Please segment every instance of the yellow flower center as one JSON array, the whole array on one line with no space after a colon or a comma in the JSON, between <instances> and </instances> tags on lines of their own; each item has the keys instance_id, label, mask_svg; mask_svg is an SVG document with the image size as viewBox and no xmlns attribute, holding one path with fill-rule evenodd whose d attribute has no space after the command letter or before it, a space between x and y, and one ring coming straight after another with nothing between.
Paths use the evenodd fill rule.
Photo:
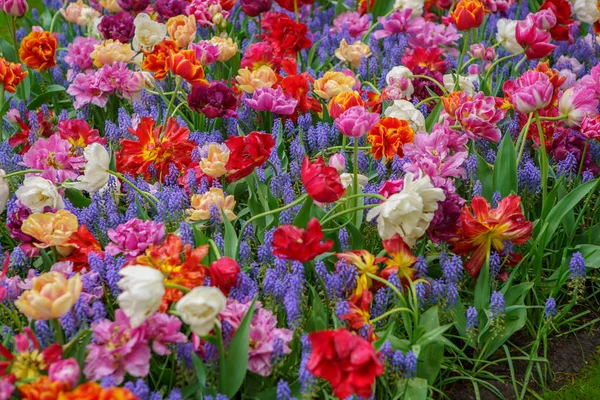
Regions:
<instances>
[{"instance_id":1,"label":"yellow flower center","mask_svg":"<svg viewBox=\"0 0 600 400\"><path fill-rule=\"evenodd\" d=\"M28 379L33 379L40 376L40 371L46 368L43 358L43 355L37 350L21 353L15 357L11 370L11 371L19 380Z\"/></svg>"}]
</instances>

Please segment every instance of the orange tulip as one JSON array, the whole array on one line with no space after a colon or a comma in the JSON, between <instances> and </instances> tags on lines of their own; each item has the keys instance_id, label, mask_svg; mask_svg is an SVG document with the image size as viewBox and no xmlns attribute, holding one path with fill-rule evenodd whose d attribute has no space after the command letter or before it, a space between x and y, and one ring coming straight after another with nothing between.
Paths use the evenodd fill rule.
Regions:
<instances>
[{"instance_id":1,"label":"orange tulip","mask_svg":"<svg viewBox=\"0 0 600 400\"><path fill-rule=\"evenodd\" d=\"M164 80L169 71L168 60L172 53L177 53L177 44L173 41L167 39L155 46L154 50L150 53L144 52L145 57L142 64L142 68L147 71L154 72L154 80Z\"/></svg>"},{"instance_id":2,"label":"orange tulip","mask_svg":"<svg viewBox=\"0 0 600 400\"><path fill-rule=\"evenodd\" d=\"M40 71L47 70L56 66L56 51L58 44L56 37L52 33L44 31L40 32L36 31L31 31L21 42L19 53L19 57L27 67Z\"/></svg>"},{"instance_id":3,"label":"orange tulip","mask_svg":"<svg viewBox=\"0 0 600 400\"><path fill-rule=\"evenodd\" d=\"M334 120L347 110L352 107L357 106L365 106L365 104L361 97L359 93L355 91L346 91L340 93L332 98L331 99L327 106L329 114Z\"/></svg>"},{"instance_id":4,"label":"orange tulip","mask_svg":"<svg viewBox=\"0 0 600 400\"><path fill-rule=\"evenodd\" d=\"M177 53L171 52L169 56L167 65L173 73L180 76L193 85L208 85L208 82L204 78L204 72L203 68L196 58L196 54L194 50L183 50Z\"/></svg>"},{"instance_id":5,"label":"orange tulip","mask_svg":"<svg viewBox=\"0 0 600 400\"><path fill-rule=\"evenodd\" d=\"M379 160L383 157L390 161L396 155L402 158L404 154L402 147L405 143L413 143L415 134L409 125L407 121L401 120L391 117L383 117L368 134L368 141L372 146L371 150L375 159Z\"/></svg>"},{"instance_id":6,"label":"orange tulip","mask_svg":"<svg viewBox=\"0 0 600 400\"><path fill-rule=\"evenodd\" d=\"M478 0L460 0L457 4L455 10L451 14L452 22L456 25L457 29L461 31L479 27L483 22L485 14L485 8L483 3Z\"/></svg>"},{"instance_id":7,"label":"orange tulip","mask_svg":"<svg viewBox=\"0 0 600 400\"><path fill-rule=\"evenodd\" d=\"M16 88L25 78L28 74L27 70L23 73L21 64L16 64L9 62L3 58L0 58L0 80L2 83L5 90L12 93L16 93Z\"/></svg>"}]
</instances>

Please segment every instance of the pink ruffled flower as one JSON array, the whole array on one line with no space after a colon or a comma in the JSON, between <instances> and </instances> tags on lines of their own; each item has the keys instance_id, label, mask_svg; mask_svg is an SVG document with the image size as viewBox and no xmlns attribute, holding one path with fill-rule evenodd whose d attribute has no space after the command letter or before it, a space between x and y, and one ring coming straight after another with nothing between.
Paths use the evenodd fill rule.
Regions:
<instances>
[{"instance_id":1,"label":"pink ruffled flower","mask_svg":"<svg viewBox=\"0 0 600 400\"><path fill-rule=\"evenodd\" d=\"M277 328L277 319L270 310L264 309L260 302L255 302L255 313L250 324L249 338L250 344L248 366L249 370L262 376L268 376L272 373L273 359L277 357L291 352L289 345L293 337L292 333L289 329ZM228 323L234 332L238 328L249 307L250 303L240 303L232 299L228 299L226 309L219 315L222 321Z\"/></svg>"},{"instance_id":2,"label":"pink ruffled flower","mask_svg":"<svg viewBox=\"0 0 600 400\"><path fill-rule=\"evenodd\" d=\"M586 115L583 120L581 126L581 135L587 139L593 139L600 140L600 117L596 116L597 117L591 117Z\"/></svg>"},{"instance_id":3,"label":"pink ruffled flower","mask_svg":"<svg viewBox=\"0 0 600 400\"><path fill-rule=\"evenodd\" d=\"M344 135L349 137L358 138L363 136L373 128L379 122L379 114L367 111L363 106L356 106L350 108L340 115L335 121L335 123L339 131Z\"/></svg>"},{"instance_id":4,"label":"pink ruffled flower","mask_svg":"<svg viewBox=\"0 0 600 400\"><path fill-rule=\"evenodd\" d=\"M51 381L59 382L63 382L68 383L69 387L74 388L79 380L80 376L80 368L78 362L73 358L69 358L67 359L58 361L49 366L48 375Z\"/></svg>"},{"instance_id":5,"label":"pink ruffled flower","mask_svg":"<svg viewBox=\"0 0 600 400\"><path fill-rule=\"evenodd\" d=\"M406 9L404 10L397 10L392 13L387 19L384 17L379 17L378 22L382 25L383 29L375 31L372 35L378 40L390 36L397 33L405 32L410 24L411 22L411 17L412 9Z\"/></svg>"},{"instance_id":6,"label":"pink ruffled flower","mask_svg":"<svg viewBox=\"0 0 600 400\"><path fill-rule=\"evenodd\" d=\"M597 98L600 98L600 64L598 64L592 68L589 75L585 75L580 81L580 84L586 87L590 90L594 92ZM578 73L576 70L573 72Z\"/></svg>"},{"instance_id":7,"label":"pink ruffled flower","mask_svg":"<svg viewBox=\"0 0 600 400\"><path fill-rule=\"evenodd\" d=\"M68 141L61 138L59 134L56 133L48 138L39 138L23 157L23 165L33 169L43 170L40 176L54 182L63 182L68 179L75 179L78 175L77 171L85 166L85 158L82 156L74 156L70 154L71 145Z\"/></svg>"},{"instance_id":8,"label":"pink ruffled flower","mask_svg":"<svg viewBox=\"0 0 600 400\"><path fill-rule=\"evenodd\" d=\"M422 18L417 18L411 22L411 23L407 30L407 33L411 34L408 42L410 47L414 48L419 47L425 48L434 47L448 47L448 49L454 56L458 55L458 50L455 48L461 36L455 26L456 25L451 24L447 26L429 21L426 21Z\"/></svg>"},{"instance_id":9,"label":"pink ruffled flower","mask_svg":"<svg viewBox=\"0 0 600 400\"><path fill-rule=\"evenodd\" d=\"M554 88L547 75L541 72L528 71L519 78L513 81L508 81L504 84L503 88L505 95L509 97L511 102L517 111L526 114L542 109L548 106L553 96Z\"/></svg>"},{"instance_id":10,"label":"pink ruffled flower","mask_svg":"<svg viewBox=\"0 0 600 400\"><path fill-rule=\"evenodd\" d=\"M340 33L346 28L351 37L356 37L363 36L367 31L369 29L370 23L369 19L367 15L361 15L357 12L345 12L340 14L334 19L333 24L332 32Z\"/></svg>"},{"instance_id":11,"label":"pink ruffled flower","mask_svg":"<svg viewBox=\"0 0 600 400\"><path fill-rule=\"evenodd\" d=\"M253 109L257 111L266 111L281 115L291 115L294 111L298 102L292 97L284 93L280 87L274 89L267 87L263 87L256 90L255 91L251 99L245 99L246 103Z\"/></svg>"},{"instance_id":12,"label":"pink ruffled flower","mask_svg":"<svg viewBox=\"0 0 600 400\"><path fill-rule=\"evenodd\" d=\"M488 7L492 13L503 12L508 10L515 2L515 0L488 0L485 2Z\"/></svg>"},{"instance_id":13,"label":"pink ruffled flower","mask_svg":"<svg viewBox=\"0 0 600 400\"><path fill-rule=\"evenodd\" d=\"M524 48L527 58L532 59L538 59L546 56L553 52L556 47L556 45L550 43L551 41L551 33L539 27L545 27L551 24L551 17L547 16L545 12L540 12L542 15L531 14L527 15L526 19L517 23L516 32L516 39L519 45Z\"/></svg>"},{"instance_id":14,"label":"pink ruffled flower","mask_svg":"<svg viewBox=\"0 0 600 400\"><path fill-rule=\"evenodd\" d=\"M14 375L9 375L1 378L0 379L0 400L8 400L12 397L11 396L15 389L14 383L15 377L14 379Z\"/></svg>"},{"instance_id":15,"label":"pink ruffled flower","mask_svg":"<svg viewBox=\"0 0 600 400\"><path fill-rule=\"evenodd\" d=\"M194 15L196 19L197 24L203 27L213 27L215 23L214 18L216 14L221 14L224 20L229 16L229 11L224 10L221 6L219 0L192 0L187 7L187 15Z\"/></svg>"},{"instance_id":16,"label":"pink ruffled flower","mask_svg":"<svg viewBox=\"0 0 600 400\"><path fill-rule=\"evenodd\" d=\"M402 191L404 186L404 180L403 179L399 179L395 180L389 180L384 183L378 193L387 198L388 198L394 194L398 193Z\"/></svg>"},{"instance_id":17,"label":"pink ruffled flower","mask_svg":"<svg viewBox=\"0 0 600 400\"><path fill-rule=\"evenodd\" d=\"M477 93L471 100L464 101L468 98L465 91L461 96L461 104L457 109L455 113L455 119L461 126L467 135L471 138L482 138L499 143L501 137L501 133L497 125L505 116L505 110L498 108L496 98L491 96L485 96L483 92Z\"/></svg>"},{"instance_id":18,"label":"pink ruffled flower","mask_svg":"<svg viewBox=\"0 0 600 400\"><path fill-rule=\"evenodd\" d=\"M161 243L165 235L165 227L163 223L157 223L151 220L144 221L134 218L123 224L118 225L115 229L109 229L107 234L111 242L106 247L106 254L113 256L121 253L125 255L127 262L141 254L151 245L157 245Z\"/></svg>"},{"instance_id":19,"label":"pink ruffled flower","mask_svg":"<svg viewBox=\"0 0 600 400\"><path fill-rule=\"evenodd\" d=\"M103 107L108 103L108 95L112 94L113 90L111 86L107 80L99 75L94 71L90 71L90 72L78 74L68 88L67 93L74 97L75 97L74 108L78 109L88 104L92 104Z\"/></svg>"},{"instance_id":20,"label":"pink ruffled flower","mask_svg":"<svg viewBox=\"0 0 600 400\"><path fill-rule=\"evenodd\" d=\"M564 91L559 100L558 108L561 115L567 115L565 122L570 128L576 128L580 126L583 120L586 115L594 116L598 115L597 109L599 101L594 92L589 90L586 86L576 84L576 85Z\"/></svg>"},{"instance_id":21,"label":"pink ruffled flower","mask_svg":"<svg viewBox=\"0 0 600 400\"><path fill-rule=\"evenodd\" d=\"M217 46L207 41L201 41L197 43L190 43L188 48L195 51L197 60L199 61L201 65L206 66L214 64L218 59L220 55L220 50Z\"/></svg>"},{"instance_id":22,"label":"pink ruffled flower","mask_svg":"<svg viewBox=\"0 0 600 400\"><path fill-rule=\"evenodd\" d=\"M187 336L180 331L182 324L181 320L174 316L162 313L155 313L152 317L145 322L147 336L152 342L152 349L156 354L164 356L168 355L172 352L167 346L167 344L178 343L187 343Z\"/></svg>"},{"instance_id":23,"label":"pink ruffled flower","mask_svg":"<svg viewBox=\"0 0 600 400\"><path fill-rule=\"evenodd\" d=\"M94 47L101 42L95 38L90 36L91 37L76 37L72 43L68 45L68 50L67 54L64 58L64 60L71 68L75 68L81 72L93 67L93 60L90 55L94 51Z\"/></svg>"},{"instance_id":24,"label":"pink ruffled flower","mask_svg":"<svg viewBox=\"0 0 600 400\"><path fill-rule=\"evenodd\" d=\"M151 353L146 336L145 325L132 329L128 318L121 309L116 309L114 322L107 319L92 323L93 341L87 347L89 352L86 358L84 372L87 379L94 381L107 377L111 377L118 384L122 383L126 372L130 375L136 377L145 377L149 372Z\"/></svg>"}]
</instances>

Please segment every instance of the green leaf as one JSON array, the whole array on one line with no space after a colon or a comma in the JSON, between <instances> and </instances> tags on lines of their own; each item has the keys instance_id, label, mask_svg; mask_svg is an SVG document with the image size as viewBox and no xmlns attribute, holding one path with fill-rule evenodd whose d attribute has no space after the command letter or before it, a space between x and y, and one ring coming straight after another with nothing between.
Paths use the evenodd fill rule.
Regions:
<instances>
[{"instance_id":1,"label":"green leaf","mask_svg":"<svg viewBox=\"0 0 600 400\"><path fill-rule=\"evenodd\" d=\"M346 229L351 239L352 249L356 250L360 250L363 249L364 245L363 240L363 235L356 226L355 226L351 223L346 224Z\"/></svg>"},{"instance_id":2,"label":"green leaf","mask_svg":"<svg viewBox=\"0 0 600 400\"><path fill-rule=\"evenodd\" d=\"M394 3L393 1L379 0L380 1L376 1L374 6L371 12L373 16L373 20L376 20L377 17L384 16L388 14L393 8Z\"/></svg>"},{"instance_id":3,"label":"green leaf","mask_svg":"<svg viewBox=\"0 0 600 400\"><path fill-rule=\"evenodd\" d=\"M222 355L221 364L222 367L220 371L219 378L220 387L219 392L226 395L229 398L233 398L242 385L246 376L248 363L249 343L249 335L250 325L254 312L254 308L256 299L254 299L244 317L232 339L225 355Z\"/></svg>"},{"instance_id":4,"label":"green leaf","mask_svg":"<svg viewBox=\"0 0 600 400\"><path fill-rule=\"evenodd\" d=\"M222 218L224 226L224 254L222 255L235 259L236 255L238 240L235 229L222 210Z\"/></svg>"},{"instance_id":5,"label":"green leaf","mask_svg":"<svg viewBox=\"0 0 600 400\"><path fill-rule=\"evenodd\" d=\"M18 63L19 61L13 45L4 39L0 39L0 48L2 51L2 55L6 60L14 63Z\"/></svg>"},{"instance_id":6,"label":"green leaf","mask_svg":"<svg viewBox=\"0 0 600 400\"><path fill-rule=\"evenodd\" d=\"M435 106L432 111L427 118L425 123L427 132L431 132L431 130L434 124L439 121L439 116L443 107L442 103L440 100Z\"/></svg>"},{"instance_id":7,"label":"green leaf","mask_svg":"<svg viewBox=\"0 0 600 400\"><path fill-rule=\"evenodd\" d=\"M63 86L59 85L51 85L46 88L46 90L33 99L27 106L27 109L34 110L39 107L43 104L47 102L47 100L66 90Z\"/></svg>"},{"instance_id":8,"label":"green leaf","mask_svg":"<svg viewBox=\"0 0 600 400\"><path fill-rule=\"evenodd\" d=\"M575 247L575 250L581 252L585 259L586 265L591 267L600 268L600 246L596 245L580 245Z\"/></svg>"},{"instance_id":9,"label":"green leaf","mask_svg":"<svg viewBox=\"0 0 600 400\"><path fill-rule=\"evenodd\" d=\"M66 188L65 191L65 197L70 200L73 206L79 208L83 208L88 207L91 203L91 199L83 195L81 191L73 188Z\"/></svg>"},{"instance_id":10,"label":"green leaf","mask_svg":"<svg viewBox=\"0 0 600 400\"><path fill-rule=\"evenodd\" d=\"M315 288L309 284L312 296L312 308L311 313L312 325L310 330L307 325L307 332L318 331L327 329L328 325L328 315L320 297L317 292Z\"/></svg>"},{"instance_id":11,"label":"green leaf","mask_svg":"<svg viewBox=\"0 0 600 400\"><path fill-rule=\"evenodd\" d=\"M476 154L477 159L478 163L478 167L477 178L481 182L482 186L482 194L488 201L492 201L493 193L493 174L492 170L485 159L484 159L478 154Z\"/></svg>"},{"instance_id":12,"label":"green leaf","mask_svg":"<svg viewBox=\"0 0 600 400\"><path fill-rule=\"evenodd\" d=\"M305 201L293 222L293 226L294 225L301 228L306 228L307 224L311 217L311 210L314 203L312 197L308 196Z\"/></svg>"},{"instance_id":13,"label":"green leaf","mask_svg":"<svg viewBox=\"0 0 600 400\"><path fill-rule=\"evenodd\" d=\"M377 352L378 351L381 350L380 349L387 340L388 338L391 334L395 326L396 322L397 321L392 321L387 327L384 333L382 334L378 334L378 338L374 343L373 341L373 346Z\"/></svg>"},{"instance_id":14,"label":"green leaf","mask_svg":"<svg viewBox=\"0 0 600 400\"><path fill-rule=\"evenodd\" d=\"M427 400L428 383L426 379L420 378L414 378L409 380L405 379L398 382L399 393L403 393L402 400Z\"/></svg>"},{"instance_id":15,"label":"green leaf","mask_svg":"<svg viewBox=\"0 0 600 400\"><path fill-rule=\"evenodd\" d=\"M507 197L511 192L518 193L517 165L516 152L514 144L509 134L506 134L500 144L494 167L493 176L494 190L501 193L502 197Z\"/></svg>"},{"instance_id":16,"label":"green leaf","mask_svg":"<svg viewBox=\"0 0 600 400\"><path fill-rule=\"evenodd\" d=\"M196 379L200 388L204 389L206 387L207 373L207 369L202 359L200 359L196 353L192 351L192 359L194 367L196 374Z\"/></svg>"},{"instance_id":17,"label":"green leaf","mask_svg":"<svg viewBox=\"0 0 600 400\"><path fill-rule=\"evenodd\" d=\"M426 379L429 384L433 384L439 373L444 355L444 345L443 336L440 334L431 341L425 343L422 347L418 357L419 361L417 368L417 376ZM439 329L439 325L438 306L433 306L420 316L420 323L426 332L432 332Z\"/></svg>"}]
</instances>

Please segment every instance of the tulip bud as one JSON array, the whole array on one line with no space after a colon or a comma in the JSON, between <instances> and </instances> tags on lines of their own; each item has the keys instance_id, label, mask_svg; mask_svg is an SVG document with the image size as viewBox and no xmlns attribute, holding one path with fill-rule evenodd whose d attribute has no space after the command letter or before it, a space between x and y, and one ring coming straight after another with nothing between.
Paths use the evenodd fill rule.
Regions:
<instances>
[{"instance_id":1,"label":"tulip bud","mask_svg":"<svg viewBox=\"0 0 600 400\"><path fill-rule=\"evenodd\" d=\"M3 5L3 9L7 14L18 17L23 16L27 12L29 8L28 4L26 0L5 0Z\"/></svg>"},{"instance_id":2,"label":"tulip bud","mask_svg":"<svg viewBox=\"0 0 600 400\"><path fill-rule=\"evenodd\" d=\"M477 43L476 44L472 44L470 47L470 53L472 57L478 60L480 60L484 58L485 52L485 48L483 44Z\"/></svg>"},{"instance_id":3,"label":"tulip bud","mask_svg":"<svg viewBox=\"0 0 600 400\"><path fill-rule=\"evenodd\" d=\"M20 118L20 113L18 109L14 108L13 108L6 114L7 120L12 123L16 123L18 122L17 119Z\"/></svg>"},{"instance_id":4,"label":"tulip bud","mask_svg":"<svg viewBox=\"0 0 600 400\"><path fill-rule=\"evenodd\" d=\"M340 173L342 173L346 168L346 162L345 158L342 154L338 153L332 155L329 160L329 166L334 168Z\"/></svg>"},{"instance_id":5,"label":"tulip bud","mask_svg":"<svg viewBox=\"0 0 600 400\"><path fill-rule=\"evenodd\" d=\"M455 9L450 15L453 23L455 24L458 30L463 31L479 27L483 22L485 14L485 7L483 3L478 0L460 0L457 4Z\"/></svg>"},{"instance_id":6,"label":"tulip bud","mask_svg":"<svg viewBox=\"0 0 600 400\"><path fill-rule=\"evenodd\" d=\"M548 10L542 10L532 15L535 19L535 24L537 28L543 30L547 31L555 26L557 22L556 17L552 11Z\"/></svg>"},{"instance_id":7,"label":"tulip bud","mask_svg":"<svg viewBox=\"0 0 600 400\"><path fill-rule=\"evenodd\" d=\"M471 65L469 65L468 70L469 75L478 75L480 71L480 69L479 65L473 64Z\"/></svg>"},{"instance_id":8,"label":"tulip bud","mask_svg":"<svg viewBox=\"0 0 600 400\"><path fill-rule=\"evenodd\" d=\"M493 61L496 57L496 53L494 48L493 47L489 47L485 49L484 59L487 61Z\"/></svg>"},{"instance_id":9,"label":"tulip bud","mask_svg":"<svg viewBox=\"0 0 600 400\"><path fill-rule=\"evenodd\" d=\"M78 362L73 358L69 358L67 359L58 361L51 364L48 371L49 377L51 381L56 382L63 382L68 384L70 388L74 388L79 380L80 376L80 368Z\"/></svg>"},{"instance_id":10,"label":"tulip bud","mask_svg":"<svg viewBox=\"0 0 600 400\"><path fill-rule=\"evenodd\" d=\"M273 0L241 0L241 7L245 14L251 17L256 17L262 13L270 10L272 6Z\"/></svg>"}]
</instances>

